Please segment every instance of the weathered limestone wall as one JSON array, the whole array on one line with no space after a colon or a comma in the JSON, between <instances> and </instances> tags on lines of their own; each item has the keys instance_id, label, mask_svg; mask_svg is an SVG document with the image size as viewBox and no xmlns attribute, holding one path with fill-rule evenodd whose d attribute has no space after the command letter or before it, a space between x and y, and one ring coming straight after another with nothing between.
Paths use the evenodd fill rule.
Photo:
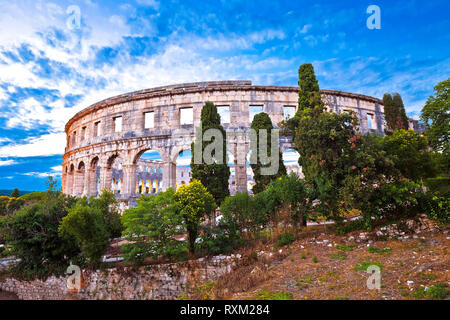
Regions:
<instances>
[{"instance_id":1,"label":"weathered limestone wall","mask_svg":"<svg viewBox=\"0 0 450 320\"><path fill-rule=\"evenodd\" d=\"M73 293L67 289L67 277L57 277L53 276L44 281L39 280L29 281L22 281L12 278L7 278L0 281L0 290L16 293L20 299L29 300L53 300L72 299L95 300L139 300L143 299L170 300L175 298L189 289L209 281L215 281L221 276L231 271L232 266L235 265L235 258L231 256L217 256L207 260L203 259L178 263L144 266L136 270L125 268L123 270L111 269L104 271L87 272L83 274L82 287L79 292Z\"/></svg>"}]
</instances>

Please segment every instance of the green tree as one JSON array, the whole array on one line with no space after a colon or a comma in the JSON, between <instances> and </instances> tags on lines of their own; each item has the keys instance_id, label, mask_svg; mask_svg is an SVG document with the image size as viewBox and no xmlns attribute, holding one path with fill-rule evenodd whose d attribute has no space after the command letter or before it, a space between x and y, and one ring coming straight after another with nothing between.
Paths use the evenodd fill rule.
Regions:
<instances>
[{"instance_id":1,"label":"green tree","mask_svg":"<svg viewBox=\"0 0 450 320\"><path fill-rule=\"evenodd\" d=\"M405 108L401 97L399 93L395 93L393 99L393 104L395 109L397 113L397 116L395 125L395 129L402 129L407 130L409 127L408 122L408 118L406 114Z\"/></svg>"},{"instance_id":2,"label":"green tree","mask_svg":"<svg viewBox=\"0 0 450 320\"><path fill-rule=\"evenodd\" d=\"M82 250L82 254L88 261L91 265L96 266L100 264L102 256L106 251L109 245L109 237L110 235L104 222L103 214L100 209L78 203L74 207L70 209L68 215L63 218L59 228L59 233L61 237L73 237Z\"/></svg>"},{"instance_id":3,"label":"green tree","mask_svg":"<svg viewBox=\"0 0 450 320\"><path fill-rule=\"evenodd\" d=\"M311 208L312 201L311 196L314 194L312 189L306 184L304 180L299 178L295 173L290 173L292 174L282 176L270 183L265 192L275 194L278 200L277 203L281 205L277 209L280 211L285 211L288 215L284 217L285 225L292 224L295 226L299 224L302 226L306 226L308 214Z\"/></svg>"},{"instance_id":4,"label":"green tree","mask_svg":"<svg viewBox=\"0 0 450 320\"><path fill-rule=\"evenodd\" d=\"M204 221L206 216L209 216L211 222L211 215L217 206L212 195L208 191L199 180L193 179L189 185L184 185L177 190L174 196L175 201L178 203L185 222L188 235L189 249L192 254L195 250L195 242L198 236L201 222Z\"/></svg>"},{"instance_id":5,"label":"green tree","mask_svg":"<svg viewBox=\"0 0 450 320\"><path fill-rule=\"evenodd\" d=\"M170 187L167 191L161 192L156 196L146 196L142 195L137 202L137 207L128 209L123 214L122 219L125 229L123 233L124 238L130 242L122 246L122 250L126 261L140 262L147 257L151 257L156 260L160 256L166 256L176 259L180 259L184 257L187 252L187 248L186 243L175 239L175 236L182 235L185 231L184 220L179 207L174 198L175 191Z\"/></svg>"},{"instance_id":6,"label":"green tree","mask_svg":"<svg viewBox=\"0 0 450 320\"><path fill-rule=\"evenodd\" d=\"M206 102L202 109L201 116L201 137L197 137L196 141L191 145L192 155L191 163L192 175L192 179L196 179L200 181L214 197L215 201L218 205L229 195L229 185L230 170L227 164L226 133L220 122L220 115L218 114L216 106L211 102ZM204 134L208 129L217 129L222 135L222 141L218 141L222 148L222 155L219 159L219 154L213 153L211 156L215 158L215 162L211 164L205 164L203 156L206 148L210 145L215 143L216 136L210 142L202 141L198 141L199 138L203 140ZM201 143L202 151L201 163L195 163L196 145Z\"/></svg>"},{"instance_id":7,"label":"green tree","mask_svg":"<svg viewBox=\"0 0 450 320\"><path fill-rule=\"evenodd\" d=\"M313 65L310 63L305 63L300 66L298 70L299 79L298 84L300 88L298 95L298 107L295 116L287 121L282 121L281 126L283 130L283 135L292 135L295 140L296 129L300 120L302 112L306 109L314 110L315 114L322 112L324 107L324 104L322 100L319 84L316 78Z\"/></svg>"},{"instance_id":8,"label":"green tree","mask_svg":"<svg viewBox=\"0 0 450 320\"><path fill-rule=\"evenodd\" d=\"M16 198L20 197L20 193L18 188L15 188L12 192L10 196L11 197Z\"/></svg>"},{"instance_id":9,"label":"green tree","mask_svg":"<svg viewBox=\"0 0 450 320\"><path fill-rule=\"evenodd\" d=\"M306 182L312 186L315 191L316 197L320 200L324 215L335 219L339 217L339 213L341 206L342 189L345 185L345 180L353 165L349 160L355 151L360 135L355 133L354 128L357 124L357 118L351 113L334 113L322 112L315 115L309 107L301 113L298 127L296 133L295 142L296 148L300 154L299 163L302 167L302 171L305 176Z\"/></svg>"},{"instance_id":10,"label":"green tree","mask_svg":"<svg viewBox=\"0 0 450 320\"><path fill-rule=\"evenodd\" d=\"M383 97L384 113L387 126L387 131L392 132L397 129L403 129L407 130L409 126L408 123L408 118L406 114L405 108L400 94L397 93L396 92L392 98L391 94L386 93Z\"/></svg>"},{"instance_id":11,"label":"green tree","mask_svg":"<svg viewBox=\"0 0 450 320\"><path fill-rule=\"evenodd\" d=\"M51 274L61 274L65 271L71 260L78 264L76 260L79 254L80 250L72 237L59 235L58 229L63 217L67 216L67 212L75 203L76 199L70 196L66 196L58 192L49 190L47 199L33 205L22 208L13 215L5 217L1 227L0 233L6 242L7 247L11 249L11 254L21 260L18 264L14 266L12 270L16 275L31 278L38 276L44 278Z\"/></svg>"},{"instance_id":12,"label":"green tree","mask_svg":"<svg viewBox=\"0 0 450 320\"><path fill-rule=\"evenodd\" d=\"M278 171L274 174L271 175L263 174L262 168L269 168L275 166L270 162L266 164L261 162L260 147L261 146L260 135L260 130L266 130L267 134L266 148L267 152L267 156L270 160L272 157L272 141L271 141L273 125L271 120L267 113L263 112L255 115L251 125L251 129L254 129L256 133L256 141L252 141L251 150L252 156L256 156L256 163L252 163L251 167L253 171L255 183L252 190L255 194L263 191L270 182L287 173L284 165L281 153L277 141L278 163Z\"/></svg>"},{"instance_id":13,"label":"green tree","mask_svg":"<svg viewBox=\"0 0 450 320\"><path fill-rule=\"evenodd\" d=\"M401 174L405 178L415 181L421 180L422 178L435 176L431 154L428 150L428 142L425 136L412 130L397 129L392 135L383 137L383 147L389 157L394 161L395 167Z\"/></svg>"},{"instance_id":14,"label":"green tree","mask_svg":"<svg viewBox=\"0 0 450 320\"><path fill-rule=\"evenodd\" d=\"M426 135L431 145L436 152L441 152L445 155L447 164L447 170L450 166L450 100L450 96L449 92L450 88L450 78L437 84L434 88L434 96L430 96L427 101L421 112L421 120L425 121L426 129Z\"/></svg>"},{"instance_id":15,"label":"green tree","mask_svg":"<svg viewBox=\"0 0 450 320\"><path fill-rule=\"evenodd\" d=\"M396 119L397 117L397 113L396 113L393 101L391 94L387 93L383 96L384 113L387 127L388 128L386 128L388 132L393 132L395 128Z\"/></svg>"},{"instance_id":16,"label":"green tree","mask_svg":"<svg viewBox=\"0 0 450 320\"><path fill-rule=\"evenodd\" d=\"M299 93L298 104L298 108L297 113L301 112L307 108L313 109L317 107L322 110L324 105L322 100L320 91L319 84L316 78L313 66L309 63L305 63L300 66L298 71L299 77L298 84L300 88Z\"/></svg>"},{"instance_id":17,"label":"green tree","mask_svg":"<svg viewBox=\"0 0 450 320\"><path fill-rule=\"evenodd\" d=\"M235 195L227 197L222 204L220 208L221 210L221 214L227 219L235 224L237 229L240 233L244 233L244 230L247 230L247 234L253 234L256 238L256 232L262 224L264 218L259 211L255 209L255 201L248 193L244 192L245 193L236 193Z\"/></svg>"}]
</instances>

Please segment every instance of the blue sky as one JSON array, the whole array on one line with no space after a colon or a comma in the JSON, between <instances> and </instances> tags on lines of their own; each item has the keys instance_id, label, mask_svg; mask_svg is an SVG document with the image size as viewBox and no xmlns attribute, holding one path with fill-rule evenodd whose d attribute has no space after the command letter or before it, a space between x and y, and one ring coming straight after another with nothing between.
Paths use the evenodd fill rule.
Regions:
<instances>
[{"instance_id":1,"label":"blue sky","mask_svg":"<svg viewBox=\"0 0 450 320\"><path fill-rule=\"evenodd\" d=\"M212 1L189 1L147 0L125 1L10 1L0 0L0 129L0 190L18 187L23 190L40 190L44 188L46 175L60 176L62 159L65 143L64 124L78 111L97 101L116 94L162 85L205 80L248 79L256 84L297 85L297 67L304 62L313 62L321 88L342 90L381 97L386 92L398 92L402 95L409 115L416 118L435 84L449 77L450 63L450 7L445 0L421 1L272 1L238 1L234 0ZM378 5L381 11L381 30L369 30L366 25L368 5ZM80 24L78 29L73 13L73 4L80 9Z\"/></svg>"}]
</instances>

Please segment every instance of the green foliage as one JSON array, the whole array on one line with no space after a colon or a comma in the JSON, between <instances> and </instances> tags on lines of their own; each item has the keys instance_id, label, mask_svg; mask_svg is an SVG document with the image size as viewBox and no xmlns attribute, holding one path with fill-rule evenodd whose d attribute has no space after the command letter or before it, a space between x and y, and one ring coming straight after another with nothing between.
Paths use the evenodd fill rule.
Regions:
<instances>
[{"instance_id":1,"label":"green foliage","mask_svg":"<svg viewBox=\"0 0 450 320\"><path fill-rule=\"evenodd\" d=\"M259 290L256 295L256 299L261 300L290 300L292 299L292 295L291 293L281 292L275 292L263 290Z\"/></svg>"},{"instance_id":2,"label":"green foliage","mask_svg":"<svg viewBox=\"0 0 450 320\"><path fill-rule=\"evenodd\" d=\"M400 172L403 177L414 181L418 181L425 177L434 175L435 174L431 157L431 153L427 150L428 146L428 142L425 136L412 130L404 130L400 129L394 131L392 135L385 136L382 141L384 150L394 162L396 169Z\"/></svg>"},{"instance_id":3,"label":"green foliage","mask_svg":"<svg viewBox=\"0 0 450 320\"><path fill-rule=\"evenodd\" d=\"M107 230L110 238L120 237L124 228L121 222L121 215L118 208L118 203L113 193L108 190L104 190L98 198L90 198L89 202L89 206L98 209L101 213Z\"/></svg>"},{"instance_id":4,"label":"green foliage","mask_svg":"<svg viewBox=\"0 0 450 320\"><path fill-rule=\"evenodd\" d=\"M203 251L208 254L213 254L230 253L239 246L243 244L242 231L238 227L236 222L230 214L226 213L221 215L222 217L217 225L211 228L203 228L205 229L201 237L201 240L199 244L199 248Z\"/></svg>"},{"instance_id":5,"label":"green foliage","mask_svg":"<svg viewBox=\"0 0 450 320\"><path fill-rule=\"evenodd\" d=\"M432 147L437 151L442 152L445 156L447 164L447 172L449 171L450 165L450 96L449 92L450 88L450 78L437 84L434 88L434 96L430 96L421 112L421 120L423 120L426 126L426 135Z\"/></svg>"},{"instance_id":6,"label":"green foliage","mask_svg":"<svg viewBox=\"0 0 450 320\"><path fill-rule=\"evenodd\" d=\"M387 126L387 131L392 132L397 129L401 129L408 130L408 120L401 96L397 92L392 98L391 94L386 93L383 97L384 113Z\"/></svg>"},{"instance_id":7,"label":"green foliage","mask_svg":"<svg viewBox=\"0 0 450 320\"><path fill-rule=\"evenodd\" d=\"M185 232L183 218L178 205L174 199L175 192L171 187L167 191L161 192L156 196L147 196L143 195L138 199L136 208L127 209L122 216L122 221L125 228L122 236L131 243L123 245L121 249L124 254L125 261L131 261L137 264L141 262L147 257L152 257L154 260L161 256L166 256L172 259L179 260L186 258L187 248L186 244L173 238Z\"/></svg>"},{"instance_id":8,"label":"green foliage","mask_svg":"<svg viewBox=\"0 0 450 320\"><path fill-rule=\"evenodd\" d=\"M346 255L343 251L339 251L335 254L330 254L329 256L334 259L343 260L345 260L347 256Z\"/></svg>"},{"instance_id":9,"label":"green foliage","mask_svg":"<svg viewBox=\"0 0 450 320\"><path fill-rule=\"evenodd\" d=\"M223 127L220 123L220 115L218 114L216 106L211 102L206 102L201 113L201 137L196 136L196 141L191 144L192 156L191 162L192 178L198 180L207 188L208 192L212 194L216 203L220 205L225 198L229 195L229 188L228 186L230 174L230 170L227 164L226 133ZM211 142L201 141L197 141L199 138L203 139L204 133L210 129L216 129L220 131L222 135L222 141L217 142L221 145L223 154L221 159L217 159L215 163L209 164L204 163L204 158L201 159L202 163L197 165L195 162L196 144L201 143L202 149L202 155L204 155L206 148L210 148L214 144L216 137ZM213 152L212 156L216 157L220 156Z\"/></svg>"},{"instance_id":10,"label":"green foliage","mask_svg":"<svg viewBox=\"0 0 450 320\"><path fill-rule=\"evenodd\" d=\"M373 265L378 266L381 271L384 267L381 263L372 261L362 261L354 267L354 270L357 271L367 271L368 268Z\"/></svg>"},{"instance_id":11,"label":"green foliage","mask_svg":"<svg viewBox=\"0 0 450 320\"><path fill-rule=\"evenodd\" d=\"M199 180L193 179L189 185L185 185L179 188L175 193L174 198L180 208L182 214L185 222L188 233L189 249L192 254L195 250L195 242L199 232L200 225L207 215L211 216L211 213L216 209L216 204L213 197Z\"/></svg>"},{"instance_id":12,"label":"green foliage","mask_svg":"<svg viewBox=\"0 0 450 320\"><path fill-rule=\"evenodd\" d=\"M73 206L75 202L74 198L59 193L53 190L46 191L46 199L33 205L20 209L13 215L5 217L3 221L0 225L0 233L6 242L6 246L10 249L10 254L22 260L11 269L18 276L29 278L37 276L44 278L51 274L59 274L63 273L69 264L71 259L76 259L80 251L73 238L69 236L58 234L58 229L61 221L67 214L67 210Z\"/></svg>"},{"instance_id":13,"label":"green foliage","mask_svg":"<svg viewBox=\"0 0 450 320\"><path fill-rule=\"evenodd\" d=\"M302 167L306 182L312 186L316 193L316 198L320 200L321 206L318 208L324 217L338 218L341 205L343 188L349 185L348 179L353 176L357 176L359 170L352 170L352 166L358 169L354 164L354 161L351 161L360 142L361 137L355 134L353 127L357 122L356 118L353 114L345 113L340 114L336 113L321 112L316 115L312 109L306 109L299 114L299 124L296 131L295 142L296 148L300 154L299 163Z\"/></svg>"},{"instance_id":14,"label":"green foliage","mask_svg":"<svg viewBox=\"0 0 450 320\"><path fill-rule=\"evenodd\" d=\"M287 232L280 235L278 239L277 246L279 247L287 245L291 243L295 240L295 236L291 233Z\"/></svg>"},{"instance_id":15,"label":"green foliage","mask_svg":"<svg viewBox=\"0 0 450 320\"><path fill-rule=\"evenodd\" d=\"M432 192L428 192L424 194L418 194L418 201L420 210L426 214L429 218L438 222L439 223L446 225L450 224L450 198L446 196L441 196Z\"/></svg>"},{"instance_id":16,"label":"green foliage","mask_svg":"<svg viewBox=\"0 0 450 320\"><path fill-rule=\"evenodd\" d=\"M37 202L41 201L42 200L45 193L46 192L30 192L32 193L28 193L21 196L20 198L26 202L26 203Z\"/></svg>"},{"instance_id":17,"label":"green foliage","mask_svg":"<svg viewBox=\"0 0 450 320\"><path fill-rule=\"evenodd\" d=\"M343 224L339 224L336 228L335 232L340 235L343 235L357 230L361 230L368 229L368 226L363 219L356 219Z\"/></svg>"},{"instance_id":18,"label":"green foliage","mask_svg":"<svg viewBox=\"0 0 450 320\"><path fill-rule=\"evenodd\" d=\"M425 287L420 287L416 289L413 293L413 297L417 299L438 300L443 300L447 298L450 294L450 290L447 289L447 285L445 284L436 284L428 288L428 290L425 290Z\"/></svg>"},{"instance_id":19,"label":"green foliage","mask_svg":"<svg viewBox=\"0 0 450 320\"><path fill-rule=\"evenodd\" d=\"M241 232L246 229L251 235L252 233L255 237L257 231L264 223L264 217L261 213L256 207L256 201L247 193L237 193L233 196L230 196L225 199L220 208L221 212L224 217L229 220L233 220L236 225L236 228Z\"/></svg>"},{"instance_id":20,"label":"green foliage","mask_svg":"<svg viewBox=\"0 0 450 320\"><path fill-rule=\"evenodd\" d=\"M15 188L12 192L10 196L10 197L14 198L18 198L20 195L19 189Z\"/></svg>"},{"instance_id":21,"label":"green foliage","mask_svg":"<svg viewBox=\"0 0 450 320\"><path fill-rule=\"evenodd\" d=\"M299 77L298 84L300 88L299 92L298 105L298 113L308 108L313 109L317 107L323 108L323 103L321 99L321 95L319 85L317 80L315 74L313 66L309 63L305 63L300 66L298 71Z\"/></svg>"},{"instance_id":22,"label":"green foliage","mask_svg":"<svg viewBox=\"0 0 450 320\"><path fill-rule=\"evenodd\" d=\"M354 246L355 245L345 245L337 244L336 243L335 248L342 251L352 251Z\"/></svg>"},{"instance_id":23,"label":"green foliage","mask_svg":"<svg viewBox=\"0 0 450 320\"><path fill-rule=\"evenodd\" d=\"M425 186L432 192L437 193L443 196L449 197L450 195L450 178L445 176L437 176L439 177L429 178L425 179L424 182Z\"/></svg>"},{"instance_id":24,"label":"green foliage","mask_svg":"<svg viewBox=\"0 0 450 320\"><path fill-rule=\"evenodd\" d=\"M265 157L272 158L272 151L271 149L272 143L271 139L273 126L271 119L267 113L263 112L255 115L251 124L251 129L254 129L256 133L256 141L253 141L250 147L251 151L252 157L256 157L256 163L252 163L251 167L253 171L255 183L252 190L255 194L263 191L270 182L287 173L283 162L282 155L277 147L278 157L278 171L272 175L262 174L262 168L269 168L274 166L276 164L268 163L263 163L260 155L261 151L260 148L262 144L260 137L260 130L266 130L267 134L266 148L267 154L262 156Z\"/></svg>"},{"instance_id":25,"label":"green foliage","mask_svg":"<svg viewBox=\"0 0 450 320\"><path fill-rule=\"evenodd\" d=\"M393 99L393 104L395 109L397 113L396 116L395 129L402 129L407 130L409 126L408 123L408 118L406 114L405 108L401 97L399 93L395 93Z\"/></svg>"},{"instance_id":26,"label":"green foliage","mask_svg":"<svg viewBox=\"0 0 450 320\"><path fill-rule=\"evenodd\" d=\"M59 228L59 233L61 237L73 237L82 250L82 255L93 265L99 265L101 262L101 257L107 249L109 245L109 240L110 234L107 229L102 212L99 208L80 203L77 203L62 220L61 224Z\"/></svg>"},{"instance_id":27,"label":"green foliage","mask_svg":"<svg viewBox=\"0 0 450 320\"><path fill-rule=\"evenodd\" d=\"M10 197L4 196L0 196L0 216L9 215L11 215L22 207L25 203L25 201L21 198Z\"/></svg>"},{"instance_id":28,"label":"green foliage","mask_svg":"<svg viewBox=\"0 0 450 320\"><path fill-rule=\"evenodd\" d=\"M367 248L369 253L375 253L381 255L386 255L391 253L392 251L392 249L390 248L385 248L381 249L376 247L370 246Z\"/></svg>"}]
</instances>

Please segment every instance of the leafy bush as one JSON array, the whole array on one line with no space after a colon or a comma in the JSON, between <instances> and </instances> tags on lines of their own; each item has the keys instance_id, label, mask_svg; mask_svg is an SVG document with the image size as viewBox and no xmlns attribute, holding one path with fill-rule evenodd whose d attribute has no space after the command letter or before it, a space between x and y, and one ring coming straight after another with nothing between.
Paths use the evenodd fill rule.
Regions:
<instances>
[{"instance_id":1,"label":"leafy bush","mask_svg":"<svg viewBox=\"0 0 450 320\"><path fill-rule=\"evenodd\" d=\"M232 216L227 213L222 215L222 219L219 221L218 225L212 228L203 228L205 229L201 237L201 240L199 244L199 249L209 254L229 253L238 247L243 244L243 240L241 236L241 232L238 227L236 222Z\"/></svg>"},{"instance_id":2,"label":"leafy bush","mask_svg":"<svg viewBox=\"0 0 450 320\"><path fill-rule=\"evenodd\" d=\"M69 236L58 234L58 230L61 220L67 215L67 211L75 204L75 198L61 194L52 190L46 192L45 200L31 206L22 208L13 215L5 217L3 221L0 225L0 233L4 239L9 249L11 254L21 260L11 269L18 277L32 278L36 276L45 277L51 274L60 274L64 272L71 260L75 259L79 254L80 250L73 238Z\"/></svg>"},{"instance_id":3,"label":"leafy bush","mask_svg":"<svg viewBox=\"0 0 450 320\"><path fill-rule=\"evenodd\" d=\"M174 198L178 205L182 213L188 234L189 245L189 249L192 254L195 250L195 242L199 233L200 225L206 216L210 216L210 222L212 213L216 208L216 204L213 197L202 184L200 181L195 179L191 181L189 185L185 185L179 188L174 195Z\"/></svg>"},{"instance_id":4,"label":"leafy bush","mask_svg":"<svg viewBox=\"0 0 450 320\"><path fill-rule=\"evenodd\" d=\"M151 257L156 260L159 256L166 256L178 260L185 259L187 252L187 247L186 243L174 239L175 236L182 235L185 231L184 221L179 207L174 198L175 191L170 187L167 191L161 192L156 196L142 196L138 199L136 208L127 209L122 216L122 221L125 228L123 235L130 243L123 245L121 249L124 254L125 260L139 264L147 257Z\"/></svg>"},{"instance_id":5,"label":"leafy bush","mask_svg":"<svg viewBox=\"0 0 450 320\"><path fill-rule=\"evenodd\" d=\"M294 235L291 233L284 233L280 235L278 240L277 245L279 247L292 243L295 239Z\"/></svg>"},{"instance_id":6,"label":"leafy bush","mask_svg":"<svg viewBox=\"0 0 450 320\"><path fill-rule=\"evenodd\" d=\"M443 196L449 197L450 193L450 177L440 176L439 177L429 178L424 180L424 182L427 188L429 188L432 192L441 194Z\"/></svg>"},{"instance_id":7,"label":"leafy bush","mask_svg":"<svg viewBox=\"0 0 450 320\"><path fill-rule=\"evenodd\" d=\"M450 198L429 192L419 195L418 200L420 209L425 213L426 213L429 218L443 224L450 224Z\"/></svg>"},{"instance_id":8,"label":"leafy bush","mask_svg":"<svg viewBox=\"0 0 450 320\"><path fill-rule=\"evenodd\" d=\"M263 223L264 218L260 211L255 207L255 200L247 193L237 193L233 196L226 197L220 208L222 215L226 217L227 223L233 222L241 233L245 230L256 237L256 232Z\"/></svg>"}]
</instances>

